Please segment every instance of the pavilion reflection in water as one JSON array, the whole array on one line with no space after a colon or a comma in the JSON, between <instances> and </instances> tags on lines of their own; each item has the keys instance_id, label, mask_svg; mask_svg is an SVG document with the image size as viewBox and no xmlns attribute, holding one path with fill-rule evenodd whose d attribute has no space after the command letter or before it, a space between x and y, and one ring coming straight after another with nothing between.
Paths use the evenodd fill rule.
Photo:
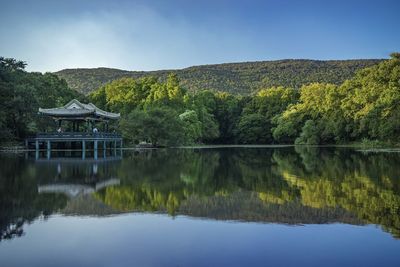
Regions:
<instances>
[{"instance_id":1,"label":"pavilion reflection in water","mask_svg":"<svg viewBox=\"0 0 400 267\"><path fill-rule=\"evenodd\" d=\"M109 186L115 186L120 184L120 180L116 176L117 167L122 158L122 154L110 155L97 159L90 158L82 159L82 157L74 157L79 153L76 151L55 151L55 157L47 158L36 158L35 163L37 169L42 170L45 175L43 180L39 179L38 190L39 194L51 193L62 194L70 198L91 194Z\"/></svg>"},{"instance_id":2,"label":"pavilion reflection in water","mask_svg":"<svg viewBox=\"0 0 400 267\"><path fill-rule=\"evenodd\" d=\"M121 146L116 148L108 149L106 148L86 150L55 150L51 149L41 150L29 150L25 152L25 158L28 159L34 158L37 161L79 161L84 160L85 162L96 161L100 162L105 161L120 160L123 154Z\"/></svg>"}]
</instances>

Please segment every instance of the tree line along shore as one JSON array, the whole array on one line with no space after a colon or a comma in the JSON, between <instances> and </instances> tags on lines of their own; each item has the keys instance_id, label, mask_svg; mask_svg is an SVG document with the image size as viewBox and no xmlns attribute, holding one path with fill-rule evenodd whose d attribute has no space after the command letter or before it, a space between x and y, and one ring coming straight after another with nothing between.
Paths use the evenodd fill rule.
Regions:
<instances>
[{"instance_id":1,"label":"tree line along shore","mask_svg":"<svg viewBox=\"0 0 400 267\"><path fill-rule=\"evenodd\" d=\"M126 144L150 143L156 146L170 146L200 144L301 144L314 145L337 144L362 144L368 146L397 145L399 141L400 121L400 53L392 53L391 58L357 71L354 76L339 84L319 82L310 82L298 88L287 86L278 86L255 88L252 95L242 95L219 91L207 90L190 91L180 83L178 74L170 73L167 79L161 79L151 76L139 78L121 78L101 86L87 95L82 94L69 88L66 81L51 73L26 72L24 62L8 58L0 57L0 144L19 143L27 136L37 132L54 130L54 124L50 119L37 116L38 107L47 108L61 106L74 98L82 101L91 102L100 108L122 114L121 120L113 125L114 129L122 133Z\"/></svg>"}]
</instances>

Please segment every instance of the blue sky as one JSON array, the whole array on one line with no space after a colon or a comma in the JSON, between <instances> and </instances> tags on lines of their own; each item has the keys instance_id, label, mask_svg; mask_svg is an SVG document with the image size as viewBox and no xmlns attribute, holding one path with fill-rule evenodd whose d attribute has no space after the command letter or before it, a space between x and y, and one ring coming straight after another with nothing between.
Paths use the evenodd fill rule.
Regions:
<instances>
[{"instance_id":1,"label":"blue sky","mask_svg":"<svg viewBox=\"0 0 400 267\"><path fill-rule=\"evenodd\" d=\"M400 1L394 0L363 1L355 0L318 1L314 0L268 0L264 1L190 0L129 1L75 0L62 1L52 0L25 0L0 0L0 56L13 57L28 62L28 71L56 71L66 68L89 67L108 67L132 70L149 70L183 68L194 65L293 58L328 59L372 58L387 58L389 53L400 50Z\"/></svg>"}]
</instances>

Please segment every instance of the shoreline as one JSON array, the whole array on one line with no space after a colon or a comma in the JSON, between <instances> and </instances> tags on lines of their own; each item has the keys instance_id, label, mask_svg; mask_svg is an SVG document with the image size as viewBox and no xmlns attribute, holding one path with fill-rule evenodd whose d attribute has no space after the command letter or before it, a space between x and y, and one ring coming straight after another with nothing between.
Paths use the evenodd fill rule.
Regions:
<instances>
[{"instance_id":1,"label":"shoreline","mask_svg":"<svg viewBox=\"0 0 400 267\"><path fill-rule=\"evenodd\" d=\"M166 149L207 149L230 148L274 148L297 147L320 148L351 148L356 149L360 151L371 152L400 152L400 147L397 145L388 145L388 144L379 146L371 145L365 145L361 143L350 143L348 144L326 144L322 145L288 144L213 144L191 145L182 146L160 147L154 147L150 146L146 147L136 146L129 146L121 148L123 150L143 150ZM0 153L14 153L31 152L36 150L34 149L27 149L23 146L19 145L13 146L4 146L0 147ZM83 151L80 149L52 149L52 151ZM46 149L40 149L40 151L46 151Z\"/></svg>"}]
</instances>

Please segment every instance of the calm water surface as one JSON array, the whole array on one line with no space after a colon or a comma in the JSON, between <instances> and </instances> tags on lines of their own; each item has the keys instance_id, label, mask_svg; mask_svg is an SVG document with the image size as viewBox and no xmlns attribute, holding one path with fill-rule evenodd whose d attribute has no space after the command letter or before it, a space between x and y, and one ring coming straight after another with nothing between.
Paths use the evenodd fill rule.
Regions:
<instances>
[{"instance_id":1,"label":"calm water surface","mask_svg":"<svg viewBox=\"0 0 400 267\"><path fill-rule=\"evenodd\" d=\"M343 148L271 147L228 148L198 148L134 151L124 151L122 155L101 157L97 160L83 159L76 153L58 153L49 159L30 155L0 154L0 266L244 266L400 266L400 153L369 153Z\"/></svg>"}]
</instances>

